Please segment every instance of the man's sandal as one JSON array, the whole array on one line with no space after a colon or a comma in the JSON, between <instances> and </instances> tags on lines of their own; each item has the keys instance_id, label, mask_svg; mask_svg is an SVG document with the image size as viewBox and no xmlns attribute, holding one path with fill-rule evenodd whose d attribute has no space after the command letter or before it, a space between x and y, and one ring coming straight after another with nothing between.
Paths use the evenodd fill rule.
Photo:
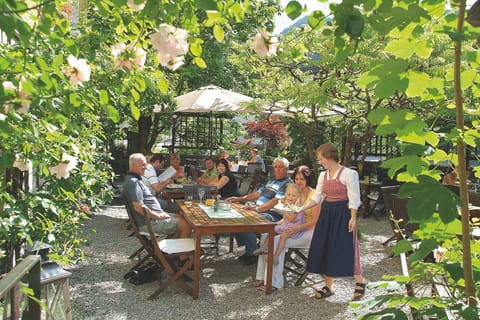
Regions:
<instances>
[{"instance_id":1,"label":"man's sandal","mask_svg":"<svg viewBox=\"0 0 480 320\"><path fill-rule=\"evenodd\" d=\"M317 299L323 299L332 296L334 294L329 287L325 286L322 289L316 292L315 297Z\"/></svg>"},{"instance_id":2,"label":"man's sandal","mask_svg":"<svg viewBox=\"0 0 480 320\"><path fill-rule=\"evenodd\" d=\"M366 287L366 283L356 283L355 286L354 295L352 300L355 301L361 300L364 296Z\"/></svg>"}]
</instances>

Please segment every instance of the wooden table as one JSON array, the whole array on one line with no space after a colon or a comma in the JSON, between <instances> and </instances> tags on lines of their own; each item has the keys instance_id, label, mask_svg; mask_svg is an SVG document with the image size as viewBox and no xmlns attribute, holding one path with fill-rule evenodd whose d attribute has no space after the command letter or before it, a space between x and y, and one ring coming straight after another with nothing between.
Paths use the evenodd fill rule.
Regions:
<instances>
[{"instance_id":1,"label":"wooden table","mask_svg":"<svg viewBox=\"0 0 480 320\"><path fill-rule=\"evenodd\" d=\"M167 202L167 211L171 213L172 207L172 202L179 199L184 199L185 195L183 188L176 188L172 189L170 188L165 188L162 192L162 196L164 197Z\"/></svg>"},{"instance_id":2,"label":"wooden table","mask_svg":"<svg viewBox=\"0 0 480 320\"><path fill-rule=\"evenodd\" d=\"M194 271L193 298L198 300L199 290L200 266L200 258L201 252L200 245L202 236L207 235L211 235L223 233L235 233L248 232L269 233L268 243L267 266L266 294L272 293L272 279L274 243L274 229L275 223L268 220L254 211L245 209L243 205L236 203L232 203L232 208L243 215L243 218L210 218L206 212L198 205L200 201L193 201L193 204L189 206L185 205L185 201L177 200L177 212L183 215L194 231L195 235L195 241L196 247L194 257Z\"/></svg>"}]
</instances>

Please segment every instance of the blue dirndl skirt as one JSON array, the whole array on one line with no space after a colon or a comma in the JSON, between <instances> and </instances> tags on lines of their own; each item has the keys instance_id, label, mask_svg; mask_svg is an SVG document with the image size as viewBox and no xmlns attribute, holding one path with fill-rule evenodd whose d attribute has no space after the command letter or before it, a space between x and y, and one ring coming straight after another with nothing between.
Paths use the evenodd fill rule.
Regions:
<instances>
[{"instance_id":1,"label":"blue dirndl skirt","mask_svg":"<svg viewBox=\"0 0 480 320\"><path fill-rule=\"evenodd\" d=\"M356 237L356 232L348 232L348 225L351 215L348 205L348 201L323 202L320 215L313 234L307 264L307 272L325 275L332 277L353 276L354 272L354 234Z\"/></svg>"}]
</instances>

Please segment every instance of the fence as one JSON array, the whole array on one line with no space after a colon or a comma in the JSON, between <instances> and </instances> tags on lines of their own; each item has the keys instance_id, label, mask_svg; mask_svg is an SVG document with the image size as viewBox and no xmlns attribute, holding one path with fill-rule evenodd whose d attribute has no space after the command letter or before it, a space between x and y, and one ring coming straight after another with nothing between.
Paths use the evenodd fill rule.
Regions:
<instances>
[{"instance_id":1,"label":"fence","mask_svg":"<svg viewBox=\"0 0 480 320\"><path fill-rule=\"evenodd\" d=\"M40 256L31 255L26 257L10 272L5 275L0 281L0 300L3 304L1 307L3 315L1 319L11 319L13 320L22 319L41 320L41 308L39 304L41 291L40 284L41 269L40 264ZM28 296L28 302L22 305L22 296L21 287L25 281L28 283L29 292L33 297ZM20 314L22 307L23 309L22 315Z\"/></svg>"}]
</instances>

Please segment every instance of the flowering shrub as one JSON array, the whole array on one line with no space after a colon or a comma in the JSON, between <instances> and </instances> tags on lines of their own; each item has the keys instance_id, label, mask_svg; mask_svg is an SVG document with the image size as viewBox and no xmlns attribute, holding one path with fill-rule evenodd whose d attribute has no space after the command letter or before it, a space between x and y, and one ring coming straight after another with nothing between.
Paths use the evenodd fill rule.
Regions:
<instances>
[{"instance_id":1,"label":"flowering shrub","mask_svg":"<svg viewBox=\"0 0 480 320\"><path fill-rule=\"evenodd\" d=\"M246 10L241 4L235 6L211 3L201 9L210 12L216 11L219 15L201 20L196 15L199 9L195 0L173 2L167 6L159 6L156 0L135 0L107 2L99 0L87 1L84 9L61 0L42 2L17 0L0 3L0 9L4 14L0 20L1 39L7 39L0 47L0 138L2 142L0 149L0 253L7 258L0 261L0 273L13 265L23 243L37 240L50 243L58 257L76 258L82 239L78 229L87 211L94 210L101 203L110 199L112 194L107 182L113 178L109 162L108 140L112 138L105 133L105 128L116 126L120 121L128 118L139 119L141 111L142 92L153 91L167 95L171 89L169 81L177 81L164 72L176 70L185 63L186 55L192 55L192 63L202 67L207 66L201 57L203 40L192 36L210 29L203 24L215 25L216 38L230 21L241 21ZM185 22L186 28L179 26L179 15Z\"/></svg>"}]
</instances>

